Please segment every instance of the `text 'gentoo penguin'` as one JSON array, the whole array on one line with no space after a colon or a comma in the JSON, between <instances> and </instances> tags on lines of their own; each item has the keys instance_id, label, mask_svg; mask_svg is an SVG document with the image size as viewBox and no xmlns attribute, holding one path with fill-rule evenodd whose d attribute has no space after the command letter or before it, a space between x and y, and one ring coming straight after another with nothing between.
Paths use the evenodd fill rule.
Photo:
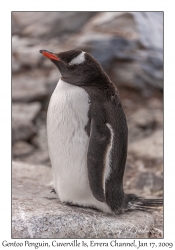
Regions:
<instances>
[{"instance_id":1,"label":"text 'gentoo penguin'","mask_svg":"<svg viewBox=\"0 0 175 250\"><path fill-rule=\"evenodd\" d=\"M143 199L132 194L126 194L123 190L123 178L127 154L128 131L126 119L119 97L117 90L98 62L89 54L80 50L74 50L58 53L54 53L44 50L39 51L54 63L60 72L61 77L51 97L47 115L47 127L49 154L53 170L53 180L55 190L61 201L65 203L87 207L92 207L107 213L120 213L132 209L142 209L162 205L162 200L156 199Z\"/></svg>"}]
</instances>

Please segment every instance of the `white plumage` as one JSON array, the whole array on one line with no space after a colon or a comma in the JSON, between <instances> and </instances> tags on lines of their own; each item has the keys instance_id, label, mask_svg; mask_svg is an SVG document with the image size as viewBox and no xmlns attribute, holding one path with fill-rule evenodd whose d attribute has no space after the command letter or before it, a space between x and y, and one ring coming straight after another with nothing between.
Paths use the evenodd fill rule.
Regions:
<instances>
[{"instance_id":1,"label":"white plumage","mask_svg":"<svg viewBox=\"0 0 175 250\"><path fill-rule=\"evenodd\" d=\"M77 65L83 63L85 60L85 52L82 51L81 54L80 54L76 57L72 59L69 63L70 65L77 64Z\"/></svg>"},{"instance_id":2,"label":"white plumage","mask_svg":"<svg viewBox=\"0 0 175 250\"><path fill-rule=\"evenodd\" d=\"M89 97L87 93L83 88L67 83L60 79L51 97L47 117L47 128L49 152L53 171L53 175L54 187L59 197L62 202L71 202L83 206L91 206L106 212L111 212L111 210L106 203L98 201L93 195L89 185L87 165L87 154L89 142L89 138L84 128L87 124L88 120L89 102ZM111 148L110 144L109 148Z\"/></svg>"},{"instance_id":3,"label":"white plumage","mask_svg":"<svg viewBox=\"0 0 175 250\"><path fill-rule=\"evenodd\" d=\"M106 181L109 177L111 170L111 165L110 167L111 161L111 154L113 145L114 137L114 132L111 125L108 123L106 123L106 125L110 131L111 136L110 140L110 144L108 145L105 157L106 157L105 160L106 158L105 165L105 169L103 181L103 186L105 192L105 183Z\"/></svg>"}]
</instances>

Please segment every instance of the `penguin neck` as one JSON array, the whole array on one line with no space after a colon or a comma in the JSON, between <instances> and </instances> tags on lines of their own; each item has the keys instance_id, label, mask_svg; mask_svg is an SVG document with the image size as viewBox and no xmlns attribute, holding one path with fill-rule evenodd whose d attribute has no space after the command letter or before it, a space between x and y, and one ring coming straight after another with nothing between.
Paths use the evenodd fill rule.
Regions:
<instances>
[{"instance_id":1,"label":"penguin neck","mask_svg":"<svg viewBox=\"0 0 175 250\"><path fill-rule=\"evenodd\" d=\"M78 76L72 77L74 76L70 76L66 75L68 76L62 76L61 79L62 80L67 83L81 87L88 87L92 86L100 88L100 87L104 88L105 86L108 87L109 85L110 79L104 75L100 76L96 76L96 78L93 77L92 79L88 76Z\"/></svg>"}]
</instances>

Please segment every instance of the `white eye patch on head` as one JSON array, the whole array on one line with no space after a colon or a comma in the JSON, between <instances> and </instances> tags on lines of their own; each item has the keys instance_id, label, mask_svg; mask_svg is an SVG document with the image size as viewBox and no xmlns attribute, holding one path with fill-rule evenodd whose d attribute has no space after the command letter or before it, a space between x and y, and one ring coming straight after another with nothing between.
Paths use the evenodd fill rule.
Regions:
<instances>
[{"instance_id":1,"label":"white eye patch on head","mask_svg":"<svg viewBox=\"0 0 175 250\"><path fill-rule=\"evenodd\" d=\"M77 64L77 65L83 63L85 60L85 53L83 50L79 55L72 59L69 63L70 65Z\"/></svg>"}]
</instances>

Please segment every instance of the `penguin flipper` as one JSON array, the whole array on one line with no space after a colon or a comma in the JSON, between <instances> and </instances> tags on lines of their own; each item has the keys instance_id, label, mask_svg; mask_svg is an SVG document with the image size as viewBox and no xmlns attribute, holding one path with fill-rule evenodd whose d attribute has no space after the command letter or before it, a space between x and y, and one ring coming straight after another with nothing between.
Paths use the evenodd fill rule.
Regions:
<instances>
[{"instance_id":1,"label":"penguin flipper","mask_svg":"<svg viewBox=\"0 0 175 250\"><path fill-rule=\"evenodd\" d=\"M102 202L106 201L105 200L104 183L105 161L106 153L108 146L110 142L110 132L106 124L102 124L98 125L98 123L93 119L91 120L90 133L90 138L88 151L87 156L87 161L88 175L90 187L93 194L96 199Z\"/></svg>"}]
</instances>

